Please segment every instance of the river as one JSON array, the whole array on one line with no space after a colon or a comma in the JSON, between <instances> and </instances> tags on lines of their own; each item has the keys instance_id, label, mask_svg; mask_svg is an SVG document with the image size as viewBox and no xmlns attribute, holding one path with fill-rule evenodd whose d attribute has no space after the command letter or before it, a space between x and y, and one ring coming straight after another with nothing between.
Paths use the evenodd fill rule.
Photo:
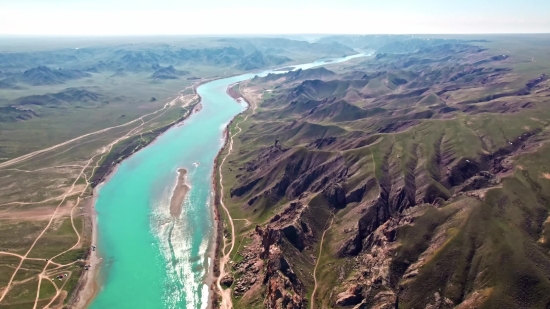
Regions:
<instances>
[{"instance_id":1,"label":"river","mask_svg":"<svg viewBox=\"0 0 550 309\"><path fill-rule=\"evenodd\" d=\"M89 307L94 309L113 308L207 308L209 300L209 289L204 282L211 265L209 253L213 245L214 225L212 203L212 180L214 159L223 145L223 131L232 118L246 109L245 103L236 103L226 92L227 87L234 83L270 73L285 73L281 71L266 70L260 73L252 73L216 80L202 85L196 90L201 97L202 109L187 119L183 125L174 126L159 137L155 142L123 161L107 182L100 187L96 203L98 236L97 250L102 261L99 273L100 291ZM180 217L175 219L170 216L170 199L177 180L180 167L188 170L187 181L191 187L185 199ZM325 64L345 61L363 54L341 58L321 60L306 64L294 66L294 69L307 69Z\"/></svg>"}]
</instances>

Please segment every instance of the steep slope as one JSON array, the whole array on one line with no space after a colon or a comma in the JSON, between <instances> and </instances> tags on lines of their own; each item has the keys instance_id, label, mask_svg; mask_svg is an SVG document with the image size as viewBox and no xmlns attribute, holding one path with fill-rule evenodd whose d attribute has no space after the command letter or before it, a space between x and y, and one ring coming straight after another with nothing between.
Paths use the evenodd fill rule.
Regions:
<instances>
[{"instance_id":1,"label":"steep slope","mask_svg":"<svg viewBox=\"0 0 550 309\"><path fill-rule=\"evenodd\" d=\"M550 83L542 72L516 73L509 59L464 42L440 42L428 45L418 41L383 43L399 56L385 55L326 74L308 70L256 78L241 87L241 93L260 108L241 126L245 129L235 139L233 152L224 168L224 187L228 188L226 203L235 218L246 218L247 224L237 223L237 252L233 256L233 293L237 307L266 308L509 308L545 308L550 301L550 258L547 247L547 231L550 191L548 168L550 110L549 105Z\"/></svg>"}]
</instances>

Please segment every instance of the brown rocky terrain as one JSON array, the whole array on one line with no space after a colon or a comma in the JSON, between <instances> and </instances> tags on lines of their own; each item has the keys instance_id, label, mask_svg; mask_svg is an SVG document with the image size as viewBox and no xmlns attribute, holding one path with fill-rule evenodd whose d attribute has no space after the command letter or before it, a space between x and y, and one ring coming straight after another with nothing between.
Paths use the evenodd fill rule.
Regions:
<instances>
[{"instance_id":1,"label":"brown rocky terrain","mask_svg":"<svg viewBox=\"0 0 550 309\"><path fill-rule=\"evenodd\" d=\"M252 101L251 93L263 96L258 108L245 124L225 167L228 204L234 217L245 217L249 223L237 231L238 249L232 258L232 276L225 278L225 285L232 288L236 308L544 308L550 304L550 257L546 240L550 191L548 154L550 86L548 79L549 68L532 68L519 53L502 55L490 44L455 42L429 46L404 54L378 53L375 57L349 64L257 77L241 87L244 97Z\"/></svg>"}]
</instances>

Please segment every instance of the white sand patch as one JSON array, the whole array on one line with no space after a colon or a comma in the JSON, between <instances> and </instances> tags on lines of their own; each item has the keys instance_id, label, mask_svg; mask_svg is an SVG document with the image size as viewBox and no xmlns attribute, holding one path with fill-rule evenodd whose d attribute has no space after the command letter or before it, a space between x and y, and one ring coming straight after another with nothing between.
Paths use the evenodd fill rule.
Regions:
<instances>
[{"instance_id":1,"label":"white sand patch","mask_svg":"<svg viewBox=\"0 0 550 309\"><path fill-rule=\"evenodd\" d=\"M205 309L208 307L209 297L209 287L205 284L202 285L202 290L201 309Z\"/></svg>"}]
</instances>

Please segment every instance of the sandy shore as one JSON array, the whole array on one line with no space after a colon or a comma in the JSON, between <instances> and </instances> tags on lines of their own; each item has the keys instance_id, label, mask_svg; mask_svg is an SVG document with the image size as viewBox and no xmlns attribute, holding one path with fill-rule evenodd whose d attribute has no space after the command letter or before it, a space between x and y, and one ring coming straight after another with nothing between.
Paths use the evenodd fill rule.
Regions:
<instances>
[{"instance_id":1,"label":"sandy shore","mask_svg":"<svg viewBox=\"0 0 550 309\"><path fill-rule=\"evenodd\" d=\"M219 294L217 290L216 283L217 278L220 276L220 265L219 254L220 256L223 240L223 221L221 218L219 211L219 199L220 201L218 177L220 158L221 155L228 145L229 139L229 131L228 129L235 119L233 118L224 130L224 142L222 147L219 151L215 158L212 179L212 187L214 198L212 203L214 228L212 245L209 249L209 256L211 260L211 265L209 265L209 270L204 281L210 288L210 298L208 306L208 309L219 307L214 304L217 304L219 298Z\"/></svg>"},{"instance_id":2,"label":"sandy shore","mask_svg":"<svg viewBox=\"0 0 550 309\"><path fill-rule=\"evenodd\" d=\"M186 182L187 169L178 169L178 177L177 182L172 195L170 202L170 214L177 219L180 215L182 210L182 206L185 198L190 189L190 187Z\"/></svg>"},{"instance_id":3,"label":"sandy shore","mask_svg":"<svg viewBox=\"0 0 550 309\"><path fill-rule=\"evenodd\" d=\"M72 307L74 308L81 309L87 308L96 295L99 290L99 284L97 280L100 267L101 259L98 254L98 249L94 250L91 250L87 265L91 265L88 271L84 271L79 284L76 297ZM91 243L94 247L97 243L97 214L95 210L95 205L97 200L99 188L100 188L102 184L93 189L93 197L88 200L85 207L90 213L92 229L92 236ZM113 175L116 168L109 174ZM108 177L107 179L104 181L108 181Z\"/></svg>"},{"instance_id":4,"label":"sandy shore","mask_svg":"<svg viewBox=\"0 0 550 309\"><path fill-rule=\"evenodd\" d=\"M246 110L237 115L229 122L224 130L224 142L222 147L215 158L212 179L212 187L214 196L214 200L212 204L215 228L213 238L214 241L209 254L212 261L206 282L210 287L210 300L208 308L218 308L219 294L216 285L217 280L220 275L220 257L222 249L224 233L223 235L224 222L219 213L221 196L220 193L221 187L220 187L218 175L221 162L220 161L222 154L226 149L230 141L229 129L234 122L237 116L247 111L253 106L243 95L239 94L239 98L246 102L247 106ZM234 86L236 84L231 84L228 89ZM232 97L236 102L238 100L232 96ZM227 90L228 94L229 96L229 90Z\"/></svg>"}]
</instances>

